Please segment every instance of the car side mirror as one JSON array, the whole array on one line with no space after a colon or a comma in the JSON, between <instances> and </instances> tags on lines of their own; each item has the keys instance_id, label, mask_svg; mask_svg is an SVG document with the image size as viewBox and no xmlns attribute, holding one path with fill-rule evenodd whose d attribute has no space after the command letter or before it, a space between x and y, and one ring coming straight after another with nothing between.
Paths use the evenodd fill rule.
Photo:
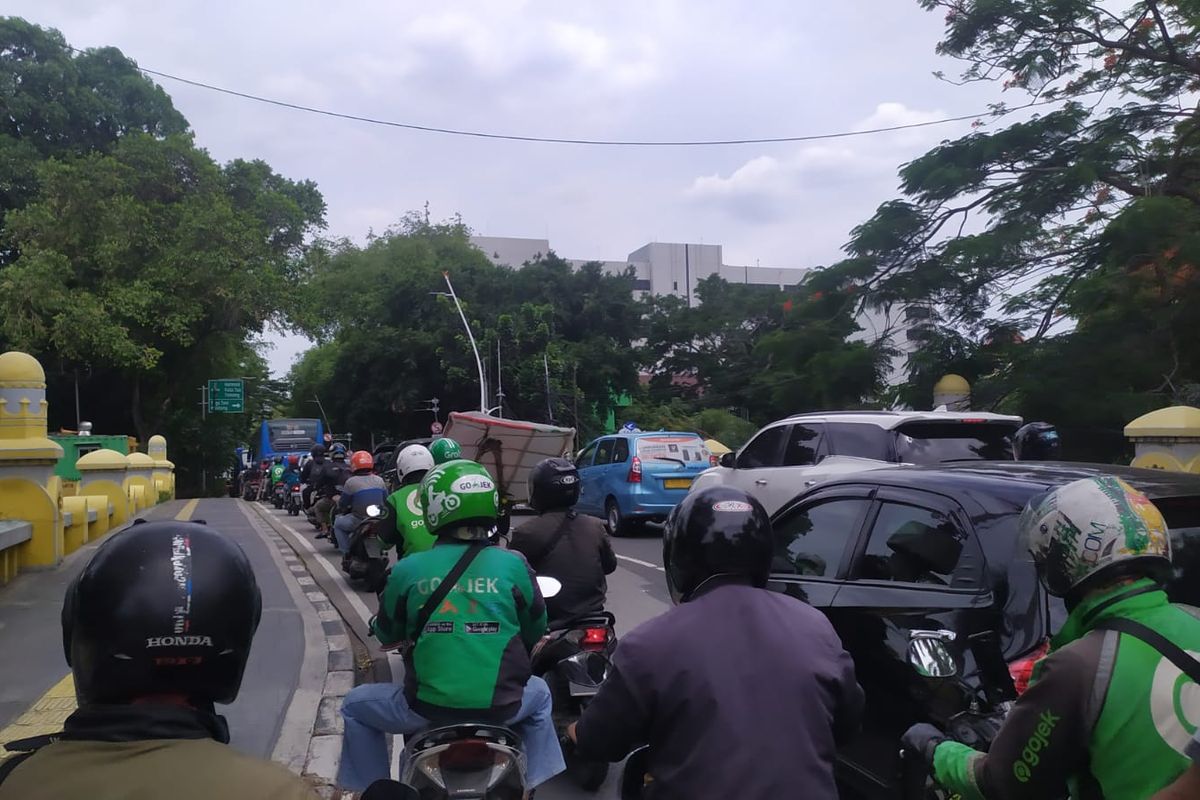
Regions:
<instances>
[{"instance_id":1,"label":"car side mirror","mask_svg":"<svg viewBox=\"0 0 1200 800\"><path fill-rule=\"evenodd\" d=\"M729 468L731 469L736 468L736 454L732 452L728 452L721 455L718 462L721 467Z\"/></svg>"},{"instance_id":2,"label":"car side mirror","mask_svg":"<svg viewBox=\"0 0 1200 800\"><path fill-rule=\"evenodd\" d=\"M955 676L958 670L954 657L947 646L947 642L953 641L956 635L953 631L945 630L911 631L907 655L908 662L922 677L937 678L947 678Z\"/></svg>"}]
</instances>

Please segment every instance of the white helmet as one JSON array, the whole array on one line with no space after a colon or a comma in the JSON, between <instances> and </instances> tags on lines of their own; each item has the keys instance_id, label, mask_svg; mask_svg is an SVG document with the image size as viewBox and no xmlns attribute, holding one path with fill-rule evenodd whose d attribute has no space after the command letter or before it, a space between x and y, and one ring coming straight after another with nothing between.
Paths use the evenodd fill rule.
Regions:
<instances>
[{"instance_id":1,"label":"white helmet","mask_svg":"<svg viewBox=\"0 0 1200 800\"><path fill-rule=\"evenodd\" d=\"M398 475L401 480L411 473L418 471L428 471L434 467L434 459L428 448L418 444L406 446L398 455L396 461L396 467Z\"/></svg>"}]
</instances>

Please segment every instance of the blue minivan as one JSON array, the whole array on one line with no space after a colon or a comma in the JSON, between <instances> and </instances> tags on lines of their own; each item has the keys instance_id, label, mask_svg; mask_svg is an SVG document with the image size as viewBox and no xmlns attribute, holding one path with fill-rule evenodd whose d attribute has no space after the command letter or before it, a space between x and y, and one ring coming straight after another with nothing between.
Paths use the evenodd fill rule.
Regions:
<instances>
[{"instance_id":1,"label":"blue minivan","mask_svg":"<svg viewBox=\"0 0 1200 800\"><path fill-rule=\"evenodd\" d=\"M674 506L685 497L695 477L716 464L716 459L708 451L700 434L685 432L622 432L594 440L577 455L575 462L581 478L581 494L576 508L579 512L605 519L610 534L617 536L626 534L643 521L663 521Z\"/></svg>"}]
</instances>

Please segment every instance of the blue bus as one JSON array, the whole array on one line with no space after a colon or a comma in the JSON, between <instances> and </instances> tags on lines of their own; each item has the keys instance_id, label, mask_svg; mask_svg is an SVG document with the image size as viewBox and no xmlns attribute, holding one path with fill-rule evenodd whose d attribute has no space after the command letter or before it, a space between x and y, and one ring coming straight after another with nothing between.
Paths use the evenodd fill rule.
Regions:
<instances>
[{"instance_id":1,"label":"blue bus","mask_svg":"<svg viewBox=\"0 0 1200 800\"><path fill-rule=\"evenodd\" d=\"M306 454L317 444L323 442L324 432L321 419L288 418L262 421L259 448L259 460L273 460L276 456L293 454L302 455Z\"/></svg>"}]
</instances>

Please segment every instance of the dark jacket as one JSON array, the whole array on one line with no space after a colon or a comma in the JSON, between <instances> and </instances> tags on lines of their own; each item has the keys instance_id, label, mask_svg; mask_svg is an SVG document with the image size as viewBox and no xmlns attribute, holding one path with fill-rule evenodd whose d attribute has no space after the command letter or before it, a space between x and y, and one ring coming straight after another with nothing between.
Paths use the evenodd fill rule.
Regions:
<instances>
[{"instance_id":1,"label":"dark jacket","mask_svg":"<svg viewBox=\"0 0 1200 800\"><path fill-rule=\"evenodd\" d=\"M554 511L543 514L524 523L514 531L510 548L523 554L537 574L557 578L563 586L557 595L546 600L550 627L554 628L582 615L602 611L605 604L607 585L605 576L616 570L617 561L604 525L599 519L564 511ZM551 550L546 549L564 523L568 529Z\"/></svg>"},{"instance_id":2,"label":"dark jacket","mask_svg":"<svg viewBox=\"0 0 1200 800\"><path fill-rule=\"evenodd\" d=\"M320 470L319 474L314 474L314 482L316 491L319 496L328 497L336 493L351 475L349 466L344 462L327 460Z\"/></svg>"},{"instance_id":3,"label":"dark jacket","mask_svg":"<svg viewBox=\"0 0 1200 800\"><path fill-rule=\"evenodd\" d=\"M618 761L640 744L650 745L648 797L657 800L692 798L838 798L833 772L837 745L857 732L865 699L854 675L854 664L825 615L795 598L728 580L715 580L697 592L693 599L636 628L622 639L614 656L614 668L578 723L578 752L582 757Z\"/></svg>"},{"instance_id":4,"label":"dark jacket","mask_svg":"<svg viewBox=\"0 0 1200 800\"><path fill-rule=\"evenodd\" d=\"M324 467L328 462L323 458L320 460L313 458L308 460L302 465L300 475L301 481L307 484L314 484Z\"/></svg>"},{"instance_id":5,"label":"dark jacket","mask_svg":"<svg viewBox=\"0 0 1200 800\"><path fill-rule=\"evenodd\" d=\"M228 731L221 716L172 706L124 706L90 706L76 711L67 719L61 739L45 746L17 765L0 786L2 800L156 800L167 797L177 800L317 800L317 795L303 780L280 765L247 756L228 746Z\"/></svg>"}]
</instances>

